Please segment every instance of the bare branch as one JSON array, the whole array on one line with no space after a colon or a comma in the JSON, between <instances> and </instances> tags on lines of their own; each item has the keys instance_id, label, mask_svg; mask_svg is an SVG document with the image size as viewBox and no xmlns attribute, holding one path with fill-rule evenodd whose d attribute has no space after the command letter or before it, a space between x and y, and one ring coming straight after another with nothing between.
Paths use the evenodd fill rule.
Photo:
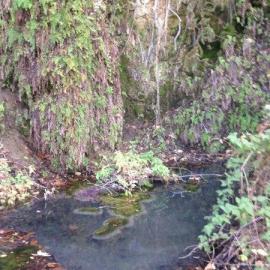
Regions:
<instances>
[{"instance_id":1,"label":"bare branch","mask_svg":"<svg viewBox=\"0 0 270 270\"><path fill-rule=\"evenodd\" d=\"M182 25L182 21L180 17L175 11L170 8L169 9L177 18L179 23L178 24L178 31L175 37L174 38L174 48L176 52L177 49L177 43L176 43L179 36L180 36L181 32Z\"/></svg>"}]
</instances>

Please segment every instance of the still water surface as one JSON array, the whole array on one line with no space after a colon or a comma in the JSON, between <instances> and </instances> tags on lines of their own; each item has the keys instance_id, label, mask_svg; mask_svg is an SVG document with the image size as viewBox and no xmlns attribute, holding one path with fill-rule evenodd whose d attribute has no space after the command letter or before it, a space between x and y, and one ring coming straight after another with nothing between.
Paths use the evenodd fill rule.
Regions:
<instances>
[{"instance_id":1,"label":"still water surface","mask_svg":"<svg viewBox=\"0 0 270 270\"><path fill-rule=\"evenodd\" d=\"M143 203L144 212L134 217L130 225L122 228L119 233L105 239L93 239L93 233L111 214L105 206L79 201L71 197L61 195L46 202L41 201L29 207L24 207L11 214L9 224L19 229L35 231L39 241L50 254L54 255L57 261L63 265L69 270L152 270L171 269L170 267L184 251L186 247L197 243L197 239L205 222L204 217L211 213L211 208L216 200L216 190L219 184L218 177L205 177L206 182L195 192L186 192L181 185L159 186L150 192L152 199ZM89 206L100 206L103 211L98 215L79 214L76 209ZM217 168L199 170L199 173L216 173L221 171Z\"/></svg>"}]
</instances>

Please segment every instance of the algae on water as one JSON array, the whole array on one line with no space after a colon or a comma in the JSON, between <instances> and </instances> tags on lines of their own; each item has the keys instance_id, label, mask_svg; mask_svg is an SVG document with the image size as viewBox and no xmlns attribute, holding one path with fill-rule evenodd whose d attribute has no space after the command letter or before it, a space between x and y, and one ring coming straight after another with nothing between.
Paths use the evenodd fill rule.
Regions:
<instances>
[{"instance_id":1,"label":"algae on water","mask_svg":"<svg viewBox=\"0 0 270 270\"><path fill-rule=\"evenodd\" d=\"M150 198L150 194L143 192L136 192L131 196L127 196L123 194L115 196L108 195L104 195L101 197L101 201L104 206L108 206L110 209L110 211L113 216L104 221L101 227L96 230L93 235L94 238L99 239L108 238L119 232L121 228L129 224L131 224L133 216L138 214L143 211L143 206L141 205L142 201L146 200Z\"/></svg>"},{"instance_id":2,"label":"algae on water","mask_svg":"<svg viewBox=\"0 0 270 270\"><path fill-rule=\"evenodd\" d=\"M110 206L112 213L118 215L126 217L130 217L139 213L142 211L141 201L146 200L150 198L150 195L144 192L136 192L131 196L127 196L120 194L122 195L115 196L105 195L101 197L101 200L104 205L106 205Z\"/></svg>"}]
</instances>

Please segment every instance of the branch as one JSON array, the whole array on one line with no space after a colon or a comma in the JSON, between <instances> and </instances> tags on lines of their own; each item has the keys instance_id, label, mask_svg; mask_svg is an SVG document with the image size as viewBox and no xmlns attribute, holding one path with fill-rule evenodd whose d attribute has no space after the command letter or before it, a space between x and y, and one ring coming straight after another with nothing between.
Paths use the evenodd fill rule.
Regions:
<instances>
[{"instance_id":1,"label":"branch","mask_svg":"<svg viewBox=\"0 0 270 270\"><path fill-rule=\"evenodd\" d=\"M169 9L177 18L179 22L178 25L178 31L175 37L174 38L174 46L176 52L177 49L177 43L176 45L177 40L181 33L181 29L182 21L178 14L173 10L170 8Z\"/></svg>"},{"instance_id":2,"label":"branch","mask_svg":"<svg viewBox=\"0 0 270 270\"><path fill-rule=\"evenodd\" d=\"M245 168L247 165L249 161L253 155L255 153L251 152L250 152L244 162L240 169L242 173L241 178L241 193L243 194L244 189L243 184L243 175L246 183L247 194L249 194L249 185L246 173Z\"/></svg>"}]
</instances>

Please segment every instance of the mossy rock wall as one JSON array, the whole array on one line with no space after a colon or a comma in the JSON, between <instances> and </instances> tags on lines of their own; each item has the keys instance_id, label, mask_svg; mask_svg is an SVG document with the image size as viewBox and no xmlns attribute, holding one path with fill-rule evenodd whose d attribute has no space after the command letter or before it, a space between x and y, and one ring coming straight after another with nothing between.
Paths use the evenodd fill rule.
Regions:
<instances>
[{"instance_id":1,"label":"mossy rock wall","mask_svg":"<svg viewBox=\"0 0 270 270\"><path fill-rule=\"evenodd\" d=\"M125 90L130 96L140 92L144 99L128 99L126 106L134 108L142 108L142 114L147 118L155 116L157 83L155 70L158 65L160 101L163 124L175 133L177 138L183 145L198 146L211 151L221 150L220 145L221 139L233 131L254 131L262 117L262 109L269 100L270 94L268 85L269 77L269 38L269 2L261 1L188 0L190 1L170 1L170 7L166 6L165 1L158 1L156 15L153 8L155 1L142 1L136 6L134 20L125 53L125 74L129 74L127 86ZM156 23L155 14L160 20ZM139 77L141 85L136 84ZM158 53L158 63L155 58ZM123 76L125 82L127 77Z\"/></svg>"},{"instance_id":2,"label":"mossy rock wall","mask_svg":"<svg viewBox=\"0 0 270 270\"><path fill-rule=\"evenodd\" d=\"M159 87L161 115L165 118L163 125L171 127L183 144L207 148L212 142L216 142L233 130L250 131L255 128L261 117L261 110L269 96L269 56L267 38L269 31L269 5L267 1L190 0L186 1L136 1L135 7L126 1L68 0L64 1L56 0L15 0L0 2L0 85L9 89L17 94L21 102L27 107L30 121L30 136L36 150L46 155L54 166L66 169L77 170L88 166L90 160L103 150L115 149L121 140L124 110L128 119L139 118L146 120L154 120L157 109L157 96L156 91Z\"/></svg>"},{"instance_id":3,"label":"mossy rock wall","mask_svg":"<svg viewBox=\"0 0 270 270\"><path fill-rule=\"evenodd\" d=\"M110 3L85 0L51 1L15 0L1 2L0 72L0 81L2 86L17 92L20 101L28 107L31 123L31 138L37 151L47 154L55 167L75 170L88 166L90 158L105 149L114 149L121 139L123 120L123 109L119 71L119 53L117 44L112 37L107 11L110 7Z\"/></svg>"}]
</instances>

